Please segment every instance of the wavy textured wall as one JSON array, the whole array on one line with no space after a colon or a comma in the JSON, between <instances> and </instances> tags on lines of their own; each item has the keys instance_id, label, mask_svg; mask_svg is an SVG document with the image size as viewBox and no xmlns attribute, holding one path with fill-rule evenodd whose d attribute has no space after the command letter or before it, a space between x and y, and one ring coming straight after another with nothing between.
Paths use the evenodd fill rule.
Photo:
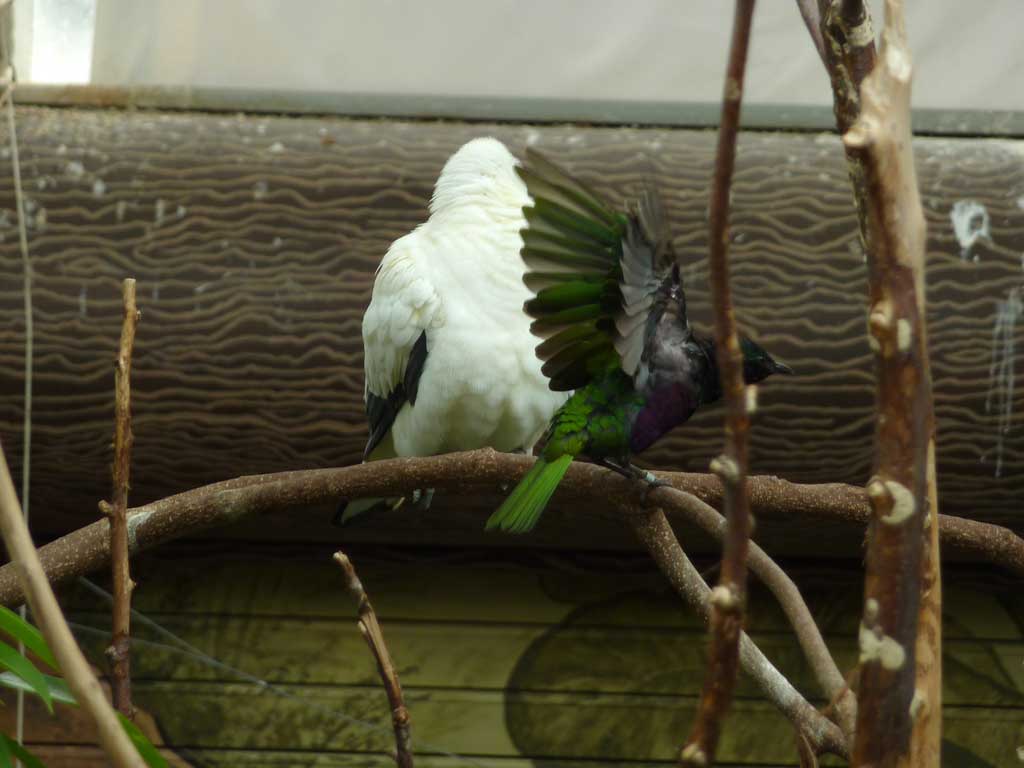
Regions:
<instances>
[{"instance_id":1,"label":"wavy textured wall","mask_svg":"<svg viewBox=\"0 0 1024 768\"><path fill-rule=\"evenodd\" d=\"M654 178L665 194L686 269L692 313L706 324L705 210L715 134L688 130L475 124L20 108L18 114L35 281L36 356L33 497L37 532L46 533L80 524L95 513L95 501L108 493L114 357L120 320L119 280L137 277L141 310L133 378L136 421L133 504L232 475L354 462L364 442L359 324L376 265L390 242L422 220L434 178L449 153L473 135L495 134L517 152L534 143L613 196L627 195ZM799 372L795 378L766 383L753 436L753 469L807 482L830 480L863 483L870 471L873 410L871 362L865 334L864 271L841 153L834 135L752 133L741 137L734 197L734 286L741 324ZM1016 350L1023 348L1024 144L1008 141L925 138L916 147L928 226L929 315L939 432L940 501L944 510L1004 521L1014 518L1024 486L1024 394L1015 386ZM20 271L11 187L4 183L0 198L0 436L14 465L19 461L23 338ZM646 456L656 466L701 469L719 447L720 410L709 409ZM9 156L3 154L0 175L9 179Z\"/></svg>"}]
</instances>

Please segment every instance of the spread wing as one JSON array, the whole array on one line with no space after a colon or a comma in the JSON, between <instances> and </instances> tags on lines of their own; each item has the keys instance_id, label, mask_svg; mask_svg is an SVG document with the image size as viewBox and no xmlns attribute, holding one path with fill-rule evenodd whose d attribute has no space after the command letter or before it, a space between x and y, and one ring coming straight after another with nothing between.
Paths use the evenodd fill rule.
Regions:
<instances>
[{"instance_id":1,"label":"spread wing","mask_svg":"<svg viewBox=\"0 0 1024 768\"><path fill-rule=\"evenodd\" d=\"M615 210L598 195L535 150L527 149L525 163L518 170L534 203L523 209L528 225L521 231L523 246L521 253L527 268L524 280L535 296L524 305L525 312L535 319L530 329L543 340L536 349L554 391L579 389L600 373L618 365L631 377L636 374L648 343L671 295L675 295L680 303L680 317L685 318L683 292L678 288L678 275L663 208L654 193L649 190L624 213Z\"/></svg>"},{"instance_id":2,"label":"spread wing","mask_svg":"<svg viewBox=\"0 0 1024 768\"><path fill-rule=\"evenodd\" d=\"M416 258L417 241L414 233L395 241L382 262L375 280L371 302L364 315L362 328L364 348L365 397L369 437L364 453L364 461L388 434L399 412L406 404L415 405L421 376L428 353L428 329L436 326L441 319L441 301L421 261Z\"/></svg>"}]
</instances>

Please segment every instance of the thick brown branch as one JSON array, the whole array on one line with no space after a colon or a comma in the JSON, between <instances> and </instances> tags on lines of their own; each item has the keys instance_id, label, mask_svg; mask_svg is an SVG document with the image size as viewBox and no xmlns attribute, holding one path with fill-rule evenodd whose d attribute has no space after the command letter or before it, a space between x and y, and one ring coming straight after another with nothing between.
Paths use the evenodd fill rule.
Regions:
<instances>
[{"instance_id":1,"label":"thick brown branch","mask_svg":"<svg viewBox=\"0 0 1024 768\"><path fill-rule=\"evenodd\" d=\"M413 768L409 713L405 704L400 683L375 612L350 560L343 552L339 551L334 554L335 561L341 566L345 574L347 587L357 602L359 619L358 623L360 631L367 643L376 661L379 673L389 701L396 743L396 762L400 768Z\"/></svg>"},{"instance_id":2,"label":"thick brown branch","mask_svg":"<svg viewBox=\"0 0 1024 768\"><path fill-rule=\"evenodd\" d=\"M846 145L863 151L870 240L874 249L869 259L870 331L878 369L878 428L876 438L876 473L867 487L875 514L870 526L867 545L864 613L860 630L861 658L854 764L878 766L938 765L941 667L940 587L938 569L938 539L934 532L937 509L934 476L934 420L924 312L924 222L911 149L910 108L911 63L904 27L902 2L887 0L882 52L877 67L862 85L860 120L843 136ZM922 610L926 619L921 638L917 637Z\"/></svg>"},{"instance_id":3,"label":"thick brown branch","mask_svg":"<svg viewBox=\"0 0 1024 768\"><path fill-rule=\"evenodd\" d=\"M136 325L140 315L136 307L136 280L129 278L123 281L123 322L115 373L115 420L112 504L105 508L109 517L113 595L112 640L107 652L112 664L111 688L115 707L127 717L133 718L134 710L131 701L130 654L130 631L131 595L134 585L130 577L127 516L131 453L133 440L131 425L130 374Z\"/></svg>"},{"instance_id":4,"label":"thick brown branch","mask_svg":"<svg viewBox=\"0 0 1024 768\"><path fill-rule=\"evenodd\" d=\"M841 730L813 707L771 663L747 635L740 632L740 663L766 696L794 725L806 737L817 753L831 753L848 757L848 746ZM713 593L686 555L661 510L656 508L627 514L637 534L671 584L689 605L707 622L710 616ZM701 759L691 752L690 759Z\"/></svg>"},{"instance_id":5,"label":"thick brown branch","mask_svg":"<svg viewBox=\"0 0 1024 768\"><path fill-rule=\"evenodd\" d=\"M339 499L394 495L425 487L465 493L495 492L508 483L517 481L533 464L533 457L483 450L420 458L394 459L337 468L306 470L236 478L188 491L129 510L129 551L133 555L179 538L254 515L272 511L299 510L307 506L334 502ZM872 514L864 489L844 484L800 485L772 476L748 477L752 512L756 515L781 517L805 522L836 521L867 524ZM109 566L110 553L109 524L101 519L41 547L38 553L49 580L59 585ZM1024 540L1006 527L939 514L939 530L943 544L993 563L1024 577ZM635 492L634 485L595 465L574 462L560 485L560 499L590 499L615 497ZM659 473L660 478L714 506L721 505L721 482L713 475L688 473ZM0 566L0 604L11 607L23 603L24 595L13 565ZM662 489L653 489L649 498L665 505L672 501L661 497Z\"/></svg>"},{"instance_id":6,"label":"thick brown branch","mask_svg":"<svg viewBox=\"0 0 1024 768\"><path fill-rule=\"evenodd\" d=\"M713 764L722 722L728 710L736 680L745 601L750 525L749 499L747 494L748 438L749 427L748 394L743 377L743 362L732 304L728 256L730 195L749 41L755 0L736 0L733 27L724 89L709 213L709 269L718 365L726 409L725 424L726 439L724 453L712 462L712 468L722 479L725 491L725 513L727 524L719 582L712 592L710 626L710 654L696 720L691 736L681 752L683 765L705 766Z\"/></svg>"},{"instance_id":7,"label":"thick brown branch","mask_svg":"<svg viewBox=\"0 0 1024 768\"><path fill-rule=\"evenodd\" d=\"M42 634L51 648L70 689L80 705L94 722L100 742L113 764L119 768L145 768L145 763L140 757L118 721L115 713L106 700L99 682L93 674L75 641L61 611L45 574L23 518L4 454L0 448L0 526L5 544L12 562L7 566L16 572Z\"/></svg>"}]
</instances>

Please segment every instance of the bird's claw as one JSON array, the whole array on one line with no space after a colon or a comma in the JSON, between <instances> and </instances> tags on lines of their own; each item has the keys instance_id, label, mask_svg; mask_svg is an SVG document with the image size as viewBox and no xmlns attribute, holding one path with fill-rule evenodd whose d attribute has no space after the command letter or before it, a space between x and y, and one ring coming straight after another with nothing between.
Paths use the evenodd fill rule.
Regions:
<instances>
[{"instance_id":1,"label":"bird's claw","mask_svg":"<svg viewBox=\"0 0 1024 768\"><path fill-rule=\"evenodd\" d=\"M661 487L667 487L671 485L669 482L659 479L652 473L648 471L644 471L639 474L639 479L645 484L643 494L643 503L646 505L650 492L656 488Z\"/></svg>"}]
</instances>

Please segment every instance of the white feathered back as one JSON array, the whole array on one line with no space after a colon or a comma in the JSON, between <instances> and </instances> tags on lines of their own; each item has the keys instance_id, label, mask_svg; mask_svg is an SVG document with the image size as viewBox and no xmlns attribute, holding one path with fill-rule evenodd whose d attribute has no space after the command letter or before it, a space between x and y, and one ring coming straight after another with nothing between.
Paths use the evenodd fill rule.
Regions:
<instances>
[{"instance_id":1,"label":"white feathered back","mask_svg":"<svg viewBox=\"0 0 1024 768\"><path fill-rule=\"evenodd\" d=\"M525 186L515 172L516 160L503 143L491 137L480 137L467 142L449 158L436 182L430 205L431 215L447 212L455 208L492 204L502 204L521 205L525 195Z\"/></svg>"}]
</instances>

